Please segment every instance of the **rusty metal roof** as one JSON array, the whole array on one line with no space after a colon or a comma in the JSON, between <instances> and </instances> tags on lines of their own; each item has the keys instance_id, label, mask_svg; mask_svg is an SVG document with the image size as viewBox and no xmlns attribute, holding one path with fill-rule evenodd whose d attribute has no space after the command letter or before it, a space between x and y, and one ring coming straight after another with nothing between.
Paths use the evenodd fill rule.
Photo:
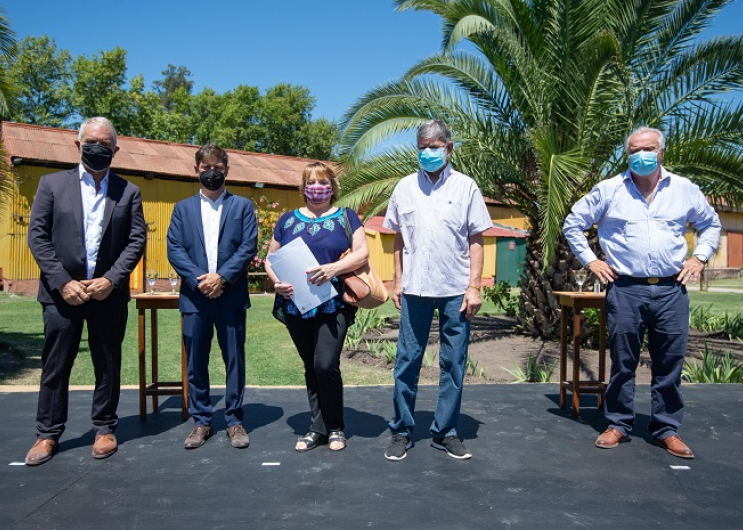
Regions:
<instances>
[{"instance_id":1,"label":"rusty metal roof","mask_svg":"<svg viewBox=\"0 0 743 530\"><path fill-rule=\"evenodd\" d=\"M114 158L112 168L121 172L152 173L156 177L166 176L193 179L197 178L194 172L194 155L200 146L120 136L117 143L120 149ZM15 158L21 158L27 163L32 163L73 165L79 163L79 154L75 143L77 131L2 121L2 140L8 162ZM263 183L268 186L299 187L302 172L308 163L316 161L309 159L232 150L228 150L230 169L227 182L247 184Z\"/></svg>"}]
</instances>

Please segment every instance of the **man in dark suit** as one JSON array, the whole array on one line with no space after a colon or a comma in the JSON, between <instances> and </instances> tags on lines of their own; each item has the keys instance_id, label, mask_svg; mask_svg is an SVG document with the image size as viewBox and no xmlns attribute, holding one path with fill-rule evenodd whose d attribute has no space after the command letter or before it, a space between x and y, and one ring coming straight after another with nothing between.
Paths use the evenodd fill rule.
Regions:
<instances>
[{"instance_id":1,"label":"man in dark suit","mask_svg":"<svg viewBox=\"0 0 743 530\"><path fill-rule=\"evenodd\" d=\"M117 150L115 128L109 120L97 116L82 123L76 143L81 156L81 164L71 170L45 175L40 181L32 208L28 236L29 247L41 271L38 297L43 309L45 341L42 356L42 371L37 412L37 441L27 455L26 465L39 465L51 459L58 450L58 441L64 430L68 412L69 379L81 338L83 323L87 322L89 344L96 380L91 416L95 438L93 453L94 458L106 458L116 451L117 443L114 433L118 423L117 409L120 391L121 345L125 334L130 296L129 277L144 252L146 233L139 189L108 169Z\"/></svg>"},{"instance_id":2,"label":"man in dark suit","mask_svg":"<svg viewBox=\"0 0 743 530\"><path fill-rule=\"evenodd\" d=\"M254 206L250 200L227 193L225 180L229 170L227 152L209 143L197 150L195 170L201 181L201 193L175 204L167 237L169 261L182 279L179 304L183 317L183 335L188 357L189 410L196 424L184 443L186 449L198 448L211 436L213 411L210 399L208 366L213 332L215 326L226 370L225 417L228 436L233 447L247 448L250 440L242 424L243 418L242 406L245 384L245 335L246 309L250 307L247 277L247 268L257 251L257 226Z\"/></svg>"}]
</instances>

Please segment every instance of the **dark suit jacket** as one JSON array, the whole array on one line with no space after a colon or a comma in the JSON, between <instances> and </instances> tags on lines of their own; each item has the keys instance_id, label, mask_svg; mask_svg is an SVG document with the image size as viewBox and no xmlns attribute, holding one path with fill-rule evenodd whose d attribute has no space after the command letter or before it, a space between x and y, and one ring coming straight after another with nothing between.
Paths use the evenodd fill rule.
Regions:
<instances>
[{"instance_id":1,"label":"dark suit jacket","mask_svg":"<svg viewBox=\"0 0 743 530\"><path fill-rule=\"evenodd\" d=\"M79 170L78 166L72 169L43 176L40 181L32 207L28 233L29 247L41 271L38 299L41 303L66 304L57 289L71 280L84 280L87 276L86 254L83 224L83 211ZM146 242L146 231L139 188L110 171L104 210L103 233L93 277L106 277L116 286L109 299L126 303L130 298L129 277L143 255Z\"/></svg>"},{"instance_id":2,"label":"dark suit jacket","mask_svg":"<svg viewBox=\"0 0 743 530\"><path fill-rule=\"evenodd\" d=\"M223 309L247 309L250 305L248 292L247 269L257 250L257 225L253 203L248 199L227 193L224 200L220 222L217 267L217 273L226 279L228 283L222 295L215 300ZM179 302L180 310L185 313L200 311L210 300L197 289L197 277L208 273L208 266L201 212L201 204L200 193L175 204L167 237L168 258L173 267L182 279Z\"/></svg>"}]
</instances>

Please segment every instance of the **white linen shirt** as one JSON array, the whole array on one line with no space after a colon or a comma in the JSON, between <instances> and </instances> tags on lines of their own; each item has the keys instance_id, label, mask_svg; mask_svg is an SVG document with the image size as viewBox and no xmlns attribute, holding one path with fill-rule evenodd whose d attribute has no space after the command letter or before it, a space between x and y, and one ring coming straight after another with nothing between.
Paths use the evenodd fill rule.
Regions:
<instances>
[{"instance_id":1,"label":"white linen shirt","mask_svg":"<svg viewBox=\"0 0 743 530\"><path fill-rule=\"evenodd\" d=\"M427 173L422 170L403 178L396 186L389 203L383 226L400 233L404 242L402 261L403 270L402 289L405 294L428 297L444 297L457 296L466 292L470 281L470 246L469 237L483 232L493 226L489 213L477 184L469 177L452 169L447 164L436 183L432 183Z\"/></svg>"},{"instance_id":2,"label":"white linen shirt","mask_svg":"<svg viewBox=\"0 0 743 530\"><path fill-rule=\"evenodd\" d=\"M223 204L226 193L226 188L221 195L214 201L205 196L200 191L202 223L205 247L207 257L209 273L217 273L217 268L218 250L220 223Z\"/></svg>"},{"instance_id":3,"label":"white linen shirt","mask_svg":"<svg viewBox=\"0 0 743 530\"><path fill-rule=\"evenodd\" d=\"M84 166L80 163L79 168L81 194L83 209L83 222L86 257L87 279L93 279L99 250L103 234L103 226L105 203L109 178L108 170L100 185L100 191L96 193L96 186L92 175L85 170Z\"/></svg>"},{"instance_id":4,"label":"white linen shirt","mask_svg":"<svg viewBox=\"0 0 743 530\"><path fill-rule=\"evenodd\" d=\"M607 262L618 274L636 277L661 277L678 275L687 257L686 227L689 222L699 233L698 244L693 254L700 254L709 259L717 248L721 229L719 217L698 187L686 178L676 175L661 167L661 174L655 195L648 205L635 185L629 171L600 182L585 196L574 205L564 224L563 230L572 251L584 266L598 258L589 246L584 231L597 224L599 241Z\"/></svg>"}]
</instances>

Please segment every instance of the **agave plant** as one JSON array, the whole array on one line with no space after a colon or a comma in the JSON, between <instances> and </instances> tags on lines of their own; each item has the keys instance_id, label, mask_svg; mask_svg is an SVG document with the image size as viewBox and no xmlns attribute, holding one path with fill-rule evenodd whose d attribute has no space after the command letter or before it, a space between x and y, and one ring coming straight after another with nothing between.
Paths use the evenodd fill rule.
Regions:
<instances>
[{"instance_id":1,"label":"agave plant","mask_svg":"<svg viewBox=\"0 0 743 530\"><path fill-rule=\"evenodd\" d=\"M559 316L553 291L571 286L573 269L580 268L561 236L561 227L571 205L598 181L624 170L623 139L641 124L665 129L668 139L665 166L694 180L712 200L740 204L743 197L743 106L717 96L743 88L743 39L739 36L700 41L698 35L729 0L403 0L395 2L398 9L431 10L442 19L442 48L439 54L423 59L399 79L377 87L359 99L345 116L342 152L347 168L342 202L373 215L383 210L399 178L417 169L415 147L395 141L429 119L438 118L450 123L455 135L454 167L475 179L485 196L513 206L528 218L531 230L521 279L520 320L524 328L545 338L555 335Z\"/></svg>"}]
</instances>

